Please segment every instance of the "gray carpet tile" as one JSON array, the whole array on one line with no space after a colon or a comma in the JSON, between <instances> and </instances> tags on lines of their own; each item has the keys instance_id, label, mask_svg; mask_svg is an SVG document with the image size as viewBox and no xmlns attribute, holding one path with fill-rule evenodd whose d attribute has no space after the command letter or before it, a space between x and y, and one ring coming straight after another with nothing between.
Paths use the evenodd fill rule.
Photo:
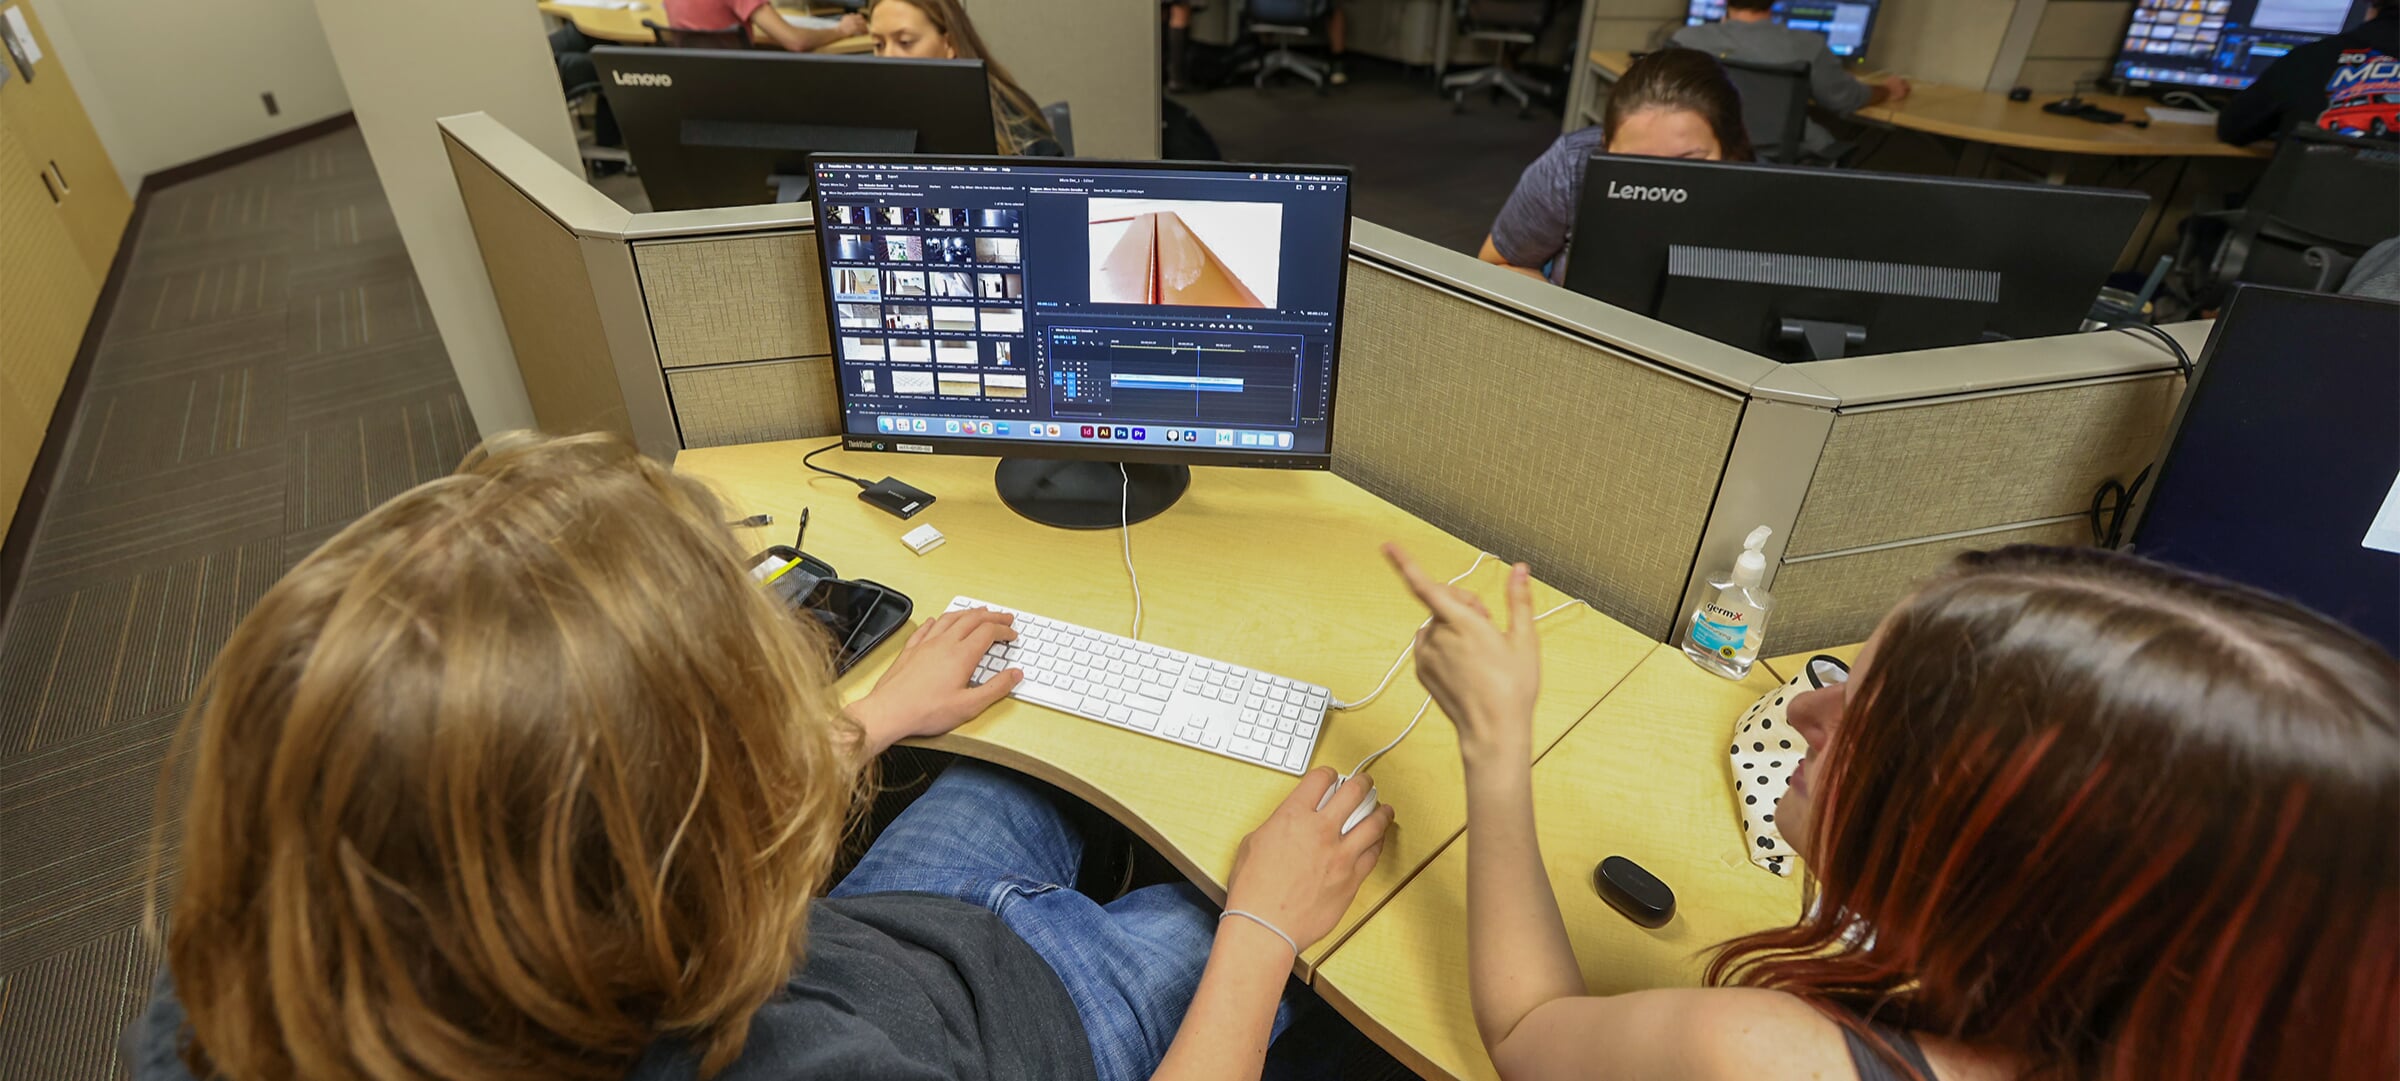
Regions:
<instances>
[{"instance_id":1,"label":"gray carpet tile","mask_svg":"<svg viewBox=\"0 0 2400 1081\"><path fill-rule=\"evenodd\" d=\"M153 193L71 429L56 485L39 520L19 590L0 624L0 1077L38 1081L119 1077L114 1040L139 1008L159 959L141 929L160 779L183 707L237 621L287 568L377 502L450 469L477 437L361 140L350 129Z\"/></svg>"}]
</instances>

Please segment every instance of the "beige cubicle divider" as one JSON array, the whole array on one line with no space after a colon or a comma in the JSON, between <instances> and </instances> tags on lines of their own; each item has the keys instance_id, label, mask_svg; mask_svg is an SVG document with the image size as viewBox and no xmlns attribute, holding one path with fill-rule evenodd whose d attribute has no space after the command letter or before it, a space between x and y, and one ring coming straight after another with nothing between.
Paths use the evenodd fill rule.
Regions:
<instances>
[{"instance_id":1,"label":"beige cubicle divider","mask_svg":"<svg viewBox=\"0 0 2400 1081\"><path fill-rule=\"evenodd\" d=\"M1770 650L1780 653L1858 641L1907 586L1957 551L2019 541L2086 543L2085 512L2101 480L2129 480L2154 454L2182 381L2158 342L2120 333L2087 334L1796 365L1779 364L1361 220L1353 226L1334 426L1334 472L1500 557L1532 563L1542 577L1656 639L1672 641L1707 573L1728 566L1754 526L1772 525ZM814 220L805 204L631 215L479 113L441 121L527 387L545 427L624 429L656 457L693 447L838 435L839 425ZM2206 326L2169 328L2195 354Z\"/></svg>"},{"instance_id":2,"label":"beige cubicle divider","mask_svg":"<svg viewBox=\"0 0 2400 1081\"><path fill-rule=\"evenodd\" d=\"M1667 633L1751 385L1775 369L1772 363L1364 221L1355 224L1335 422L1335 472L1504 559L1530 562L1540 576L1654 638Z\"/></svg>"}]
</instances>

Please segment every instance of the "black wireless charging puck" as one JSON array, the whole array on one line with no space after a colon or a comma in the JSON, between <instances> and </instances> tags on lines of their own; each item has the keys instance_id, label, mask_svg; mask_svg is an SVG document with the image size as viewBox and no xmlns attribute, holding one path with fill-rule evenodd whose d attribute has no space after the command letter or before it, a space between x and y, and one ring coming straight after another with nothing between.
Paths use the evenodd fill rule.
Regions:
<instances>
[{"instance_id":1,"label":"black wireless charging puck","mask_svg":"<svg viewBox=\"0 0 2400 1081\"><path fill-rule=\"evenodd\" d=\"M1675 901L1672 891L1665 883L1636 863L1622 856L1609 856L1599 863L1594 872L1594 884L1601 897L1632 921L1647 928L1658 928L1670 921L1674 913Z\"/></svg>"}]
</instances>

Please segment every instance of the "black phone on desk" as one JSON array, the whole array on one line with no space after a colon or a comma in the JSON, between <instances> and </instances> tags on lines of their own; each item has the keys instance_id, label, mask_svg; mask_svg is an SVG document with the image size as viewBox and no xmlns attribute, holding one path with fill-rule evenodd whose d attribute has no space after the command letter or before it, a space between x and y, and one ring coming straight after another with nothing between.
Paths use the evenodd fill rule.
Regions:
<instances>
[{"instance_id":1,"label":"black phone on desk","mask_svg":"<svg viewBox=\"0 0 2400 1081\"><path fill-rule=\"evenodd\" d=\"M873 581L841 579L830 564L787 546L777 545L753 557L749 568L770 594L823 629L835 646L836 675L843 674L905 624L913 613L913 600L898 590Z\"/></svg>"}]
</instances>

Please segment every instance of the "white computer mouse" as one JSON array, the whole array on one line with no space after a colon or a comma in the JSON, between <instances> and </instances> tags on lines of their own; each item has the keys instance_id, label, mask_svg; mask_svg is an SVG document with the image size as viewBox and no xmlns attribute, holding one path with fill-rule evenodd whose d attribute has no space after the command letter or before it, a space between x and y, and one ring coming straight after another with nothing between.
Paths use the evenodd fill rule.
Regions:
<instances>
[{"instance_id":1,"label":"white computer mouse","mask_svg":"<svg viewBox=\"0 0 2400 1081\"><path fill-rule=\"evenodd\" d=\"M1360 804L1344 821L1340 832L1346 835L1373 813L1379 804L1379 788L1371 784L1367 796ZM1349 780L1348 776L1337 775L1336 785L1328 790L1321 798L1316 809L1321 810L1331 799L1334 793Z\"/></svg>"}]
</instances>

